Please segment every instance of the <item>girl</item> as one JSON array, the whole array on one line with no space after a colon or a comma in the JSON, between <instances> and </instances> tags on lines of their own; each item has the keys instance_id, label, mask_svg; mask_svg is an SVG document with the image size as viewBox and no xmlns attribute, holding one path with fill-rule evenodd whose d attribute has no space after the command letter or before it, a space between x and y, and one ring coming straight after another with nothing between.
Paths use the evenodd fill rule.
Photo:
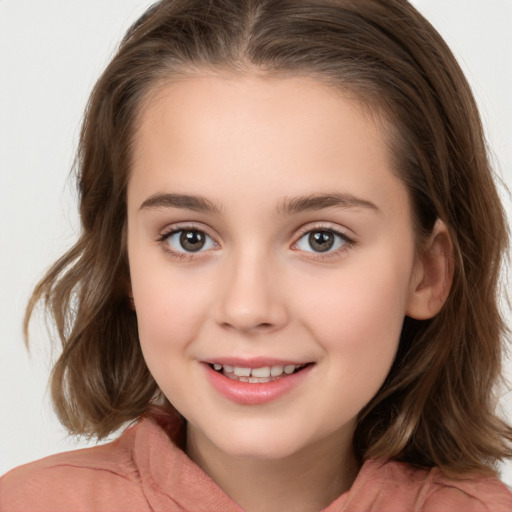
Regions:
<instances>
[{"instance_id":1,"label":"girl","mask_svg":"<svg viewBox=\"0 0 512 512\"><path fill-rule=\"evenodd\" d=\"M52 394L59 416L70 432L102 438L129 422L134 423L113 444L53 456L14 470L1 479L0 510L280 510L309 511L512 510L512 494L495 477L495 463L512 455L512 429L495 415L494 391L500 375L500 357L505 328L497 306L497 283L508 236L503 211L492 180L476 106L460 69L437 32L404 0L211 0L163 0L150 9L127 33L120 49L93 90L82 130L79 151L81 238L50 270L35 290L26 318L41 299L54 318L64 349L52 373Z\"/></svg>"}]
</instances>

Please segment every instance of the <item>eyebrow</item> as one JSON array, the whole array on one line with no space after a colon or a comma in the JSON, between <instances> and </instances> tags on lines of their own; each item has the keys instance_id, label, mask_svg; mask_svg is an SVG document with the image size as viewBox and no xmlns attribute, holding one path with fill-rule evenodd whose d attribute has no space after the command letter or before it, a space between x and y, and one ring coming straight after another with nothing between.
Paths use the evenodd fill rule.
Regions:
<instances>
[{"instance_id":1,"label":"eyebrow","mask_svg":"<svg viewBox=\"0 0 512 512\"><path fill-rule=\"evenodd\" d=\"M209 199L199 196L183 194L163 193L158 193L151 196L142 203L139 210L149 209L170 208L174 208L185 209L193 211L215 214L221 214L221 209L211 201Z\"/></svg>"},{"instance_id":2,"label":"eyebrow","mask_svg":"<svg viewBox=\"0 0 512 512\"><path fill-rule=\"evenodd\" d=\"M351 208L363 208L372 210L376 212L380 212L379 208L372 202L368 200L360 198L351 194L341 193L333 193L331 194L316 194L298 197L284 200L282 204L278 207L278 211L282 216L287 216L306 211L314 211L332 207Z\"/></svg>"},{"instance_id":3,"label":"eyebrow","mask_svg":"<svg viewBox=\"0 0 512 512\"><path fill-rule=\"evenodd\" d=\"M307 211L314 211L332 207L351 208L363 208L375 211L380 212L379 208L372 202L358 197L351 194L341 193L331 193L329 194L316 194L286 199L278 206L277 210L280 215L287 216ZM139 210L149 209L172 208L185 209L193 211L221 215L221 208L207 198L200 196L184 194L162 193L157 193L146 199L140 206Z\"/></svg>"}]
</instances>

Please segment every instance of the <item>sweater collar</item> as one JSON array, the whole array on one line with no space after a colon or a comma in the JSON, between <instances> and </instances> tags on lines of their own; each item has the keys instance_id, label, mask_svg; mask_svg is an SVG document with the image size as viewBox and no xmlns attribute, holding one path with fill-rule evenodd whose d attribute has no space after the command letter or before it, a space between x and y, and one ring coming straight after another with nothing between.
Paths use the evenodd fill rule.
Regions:
<instances>
[{"instance_id":1,"label":"sweater collar","mask_svg":"<svg viewBox=\"0 0 512 512\"><path fill-rule=\"evenodd\" d=\"M136 428L134 450L134 456L146 497L153 510L164 511L171 511L182 510L186 511L209 512L220 510L227 512L244 512L241 508L215 484L211 478L194 463L174 442L179 441L183 433L183 425L174 424L165 429L161 426L163 417L155 416L141 420Z\"/></svg>"},{"instance_id":2,"label":"sweater collar","mask_svg":"<svg viewBox=\"0 0 512 512\"><path fill-rule=\"evenodd\" d=\"M142 419L135 428L134 457L140 476L145 495L153 510L175 512L179 510L201 512L221 511L225 512L243 512L242 508L236 503L195 463L184 453L185 439L185 423L179 415L172 416L167 413L152 412L152 414ZM368 476L376 470L373 466L382 466L376 461L369 460L362 467L350 490L339 497L326 508L323 512L344 512L356 496L358 496Z\"/></svg>"}]
</instances>

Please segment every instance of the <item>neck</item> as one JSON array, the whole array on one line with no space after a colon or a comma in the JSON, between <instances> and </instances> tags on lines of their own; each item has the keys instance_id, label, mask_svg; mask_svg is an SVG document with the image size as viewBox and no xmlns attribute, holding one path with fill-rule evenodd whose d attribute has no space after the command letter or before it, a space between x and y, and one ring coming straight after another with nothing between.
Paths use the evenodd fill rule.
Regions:
<instances>
[{"instance_id":1,"label":"neck","mask_svg":"<svg viewBox=\"0 0 512 512\"><path fill-rule=\"evenodd\" d=\"M284 510L292 510L296 512L315 512L326 507L351 487L359 469L353 452L351 439L338 432L320 442L313 444L290 456L279 459L243 459L234 457L221 451L198 432L187 426L187 454L215 481L218 486L247 512L280 512Z\"/></svg>"}]
</instances>

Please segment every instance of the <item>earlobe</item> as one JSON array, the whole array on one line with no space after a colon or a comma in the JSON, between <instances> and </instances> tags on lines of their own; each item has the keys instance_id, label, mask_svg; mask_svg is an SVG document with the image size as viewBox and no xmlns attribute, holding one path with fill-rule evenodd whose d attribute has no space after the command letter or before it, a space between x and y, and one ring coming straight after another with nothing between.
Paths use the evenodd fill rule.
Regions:
<instances>
[{"instance_id":1,"label":"earlobe","mask_svg":"<svg viewBox=\"0 0 512 512\"><path fill-rule=\"evenodd\" d=\"M418 320L424 320L432 318L440 311L448 296L451 288L453 277L453 246L448 229L444 222L438 219L431 234L424 245L421 253L418 257L411 287L411 291L406 311L406 315Z\"/></svg>"}]
</instances>

